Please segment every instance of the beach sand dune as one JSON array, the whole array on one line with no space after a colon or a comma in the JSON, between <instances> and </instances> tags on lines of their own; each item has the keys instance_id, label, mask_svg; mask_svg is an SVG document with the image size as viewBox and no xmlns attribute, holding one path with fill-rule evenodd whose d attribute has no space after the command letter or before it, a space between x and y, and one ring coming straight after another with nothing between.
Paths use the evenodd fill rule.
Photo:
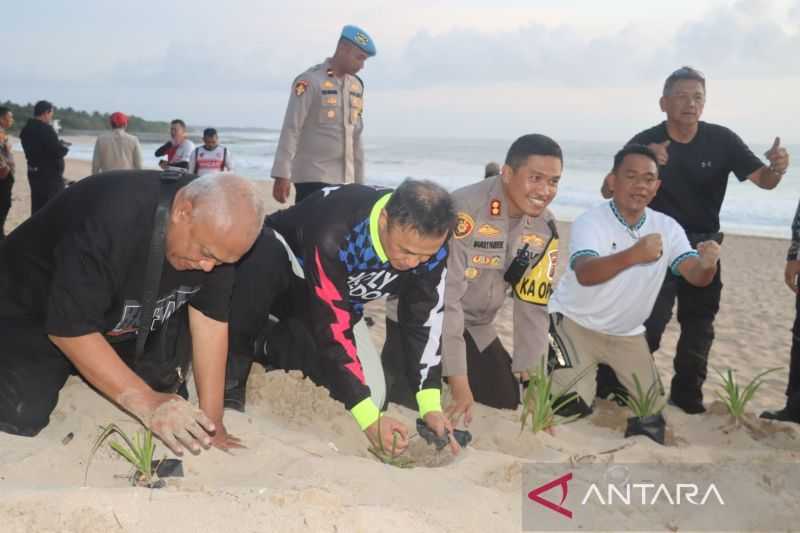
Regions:
<instances>
[{"instance_id":1,"label":"beach sand dune","mask_svg":"<svg viewBox=\"0 0 800 533\"><path fill-rule=\"evenodd\" d=\"M225 419L230 432L242 438L248 448L227 454L217 450L183 458L185 477L171 480L161 491L127 486L128 466L106 447L97 452L88 475L88 486L83 486L87 456L100 426L114 422L133 432L138 424L73 376L64 388L49 426L36 439L0 435L0 532L206 531L425 532L520 531L523 468L536 462L578 463L705 462L735 465L739 483L748 490L764 486L760 465L800 462L800 426L759 421L753 416L764 408L781 406L787 377L794 299L781 280L788 241L727 235L722 254L724 290L711 359L713 368L732 368L743 381L767 368L779 367L783 370L770 375L752 403L747 425L735 428L720 403L712 403L721 380L711 371L705 390L709 413L691 417L668 405L664 412L669 428L666 447L641 437L623 439L627 411L611 402L600 401L593 417L556 428L552 434L520 431L519 412L500 411L478 406L472 423L473 445L456 459L446 451L437 453L414 436L409 454L416 462L416 469L400 469L378 463L367 450L367 443L348 414L326 392L295 373L253 371L248 396L249 413L228 412ZM25 178L24 162L20 162L9 229L24 220L29 210L29 195ZM662 379L668 386L678 327L672 322L656 358ZM372 332L378 347L383 342L384 324L382 303L367 305L367 314L376 320ZM768 524L771 517L753 516L753 510L744 506L726 509L743 524ZM796 508L796 502L781 490L774 490L775 517ZM511 349L511 309L506 304L498 325L504 343ZM89 164L69 160L66 174L75 179L87 175ZM413 426L415 413L392 405L389 411ZM656 527L673 530L677 526L666 514ZM263 195L273 208L270 182L261 182ZM769 486L778 487L797 481L770 478ZM569 224L560 224L563 246L567 246ZM159 458L167 449L159 443L156 452ZM75 436L64 445L67 434Z\"/></svg>"}]
</instances>

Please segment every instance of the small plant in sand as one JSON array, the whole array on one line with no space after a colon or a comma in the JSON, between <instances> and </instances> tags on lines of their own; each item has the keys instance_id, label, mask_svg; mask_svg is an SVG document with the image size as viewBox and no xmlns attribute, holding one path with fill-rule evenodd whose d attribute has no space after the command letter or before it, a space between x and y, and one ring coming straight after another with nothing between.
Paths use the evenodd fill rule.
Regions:
<instances>
[{"instance_id":1,"label":"small plant in sand","mask_svg":"<svg viewBox=\"0 0 800 533\"><path fill-rule=\"evenodd\" d=\"M625 404L633 413L635 417L641 419L650 417L659 414L665 406L659 382L655 380L645 392L638 377L634 372L632 377L635 385L635 391L629 391L624 395L619 396Z\"/></svg>"},{"instance_id":2,"label":"small plant in sand","mask_svg":"<svg viewBox=\"0 0 800 533\"><path fill-rule=\"evenodd\" d=\"M392 446L391 450L386 450L381 438L381 420L379 417L378 422L378 433L377 444L371 441L371 445L367 450L383 463L400 468L414 468L414 460L397 452L397 442L399 435L395 432L393 436Z\"/></svg>"},{"instance_id":3,"label":"small plant in sand","mask_svg":"<svg viewBox=\"0 0 800 533\"><path fill-rule=\"evenodd\" d=\"M744 416L747 404L753 397L763 383L763 377L767 374L781 369L779 368L772 368L764 371L756 375L747 385L742 388L736 380L733 370L729 368L724 373L715 368L715 370L722 380L723 384L723 392L716 391L717 395L724 404L737 425L743 421Z\"/></svg>"},{"instance_id":4,"label":"small plant in sand","mask_svg":"<svg viewBox=\"0 0 800 533\"><path fill-rule=\"evenodd\" d=\"M153 459L155 447L151 430L137 431L132 439L118 426L112 423L105 427L101 426L102 432L95 441L87 461L84 484L87 482L89 469L92 459L99 448L113 433L117 433L123 440L125 445L113 440L109 443L110 447L125 459L134 468L129 478L132 485L137 486L154 487L157 467L153 469Z\"/></svg>"},{"instance_id":5,"label":"small plant in sand","mask_svg":"<svg viewBox=\"0 0 800 533\"><path fill-rule=\"evenodd\" d=\"M545 367L545 357L541 357L539 368L529 371L529 384L525 390L522 403L521 426L520 432L524 431L526 426L530 421L531 432L536 433L544 430L550 432L557 425L573 421L580 417L580 414L567 417L557 416L557 412L571 402L577 400L577 394L569 392L572 388L593 366L588 368L580 374L561 392L559 396L554 398L552 392L553 382Z\"/></svg>"}]
</instances>

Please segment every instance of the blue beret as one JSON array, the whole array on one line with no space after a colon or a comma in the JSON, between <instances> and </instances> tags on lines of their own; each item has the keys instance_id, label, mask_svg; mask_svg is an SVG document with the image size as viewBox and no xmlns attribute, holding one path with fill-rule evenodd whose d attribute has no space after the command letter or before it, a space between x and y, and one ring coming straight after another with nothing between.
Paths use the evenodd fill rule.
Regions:
<instances>
[{"instance_id":1,"label":"blue beret","mask_svg":"<svg viewBox=\"0 0 800 533\"><path fill-rule=\"evenodd\" d=\"M348 40L362 50L370 57L376 55L376 48L373 40L369 35L357 26L347 25L342 28L341 38Z\"/></svg>"}]
</instances>

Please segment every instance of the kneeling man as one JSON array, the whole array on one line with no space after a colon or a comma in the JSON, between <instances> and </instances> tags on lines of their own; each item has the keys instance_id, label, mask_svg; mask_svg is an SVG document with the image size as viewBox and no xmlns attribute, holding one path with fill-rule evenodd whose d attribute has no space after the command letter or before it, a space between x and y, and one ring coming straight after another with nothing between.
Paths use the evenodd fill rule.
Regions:
<instances>
[{"instance_id":1,"label":"kneeling man","mask_svg":"<svg viewBox=\"0 0 800 533\"><path fill-rule=\"evenodd\" d=\"M589 414L596 387L594 365L604 363L612 367L627 390L636 391L634 374L645 391L662 386L644 335L644 321L650 314L667 271L680 276L693 285L702 287L710 283L716 273L720 247L715 241L701 241L693 251L684 231L673 218L646 207L655 195L660 185L656 155L643 145L628 145L615 155L613 169L607 181L613 190L613 198L581 215L572 225L569 266L550 300L551 328L554 340L572 367L559 369L552 373L556 391L563 395L571 383L579 397L573 409L584 414Z\"/></svg>"}]
</instances>

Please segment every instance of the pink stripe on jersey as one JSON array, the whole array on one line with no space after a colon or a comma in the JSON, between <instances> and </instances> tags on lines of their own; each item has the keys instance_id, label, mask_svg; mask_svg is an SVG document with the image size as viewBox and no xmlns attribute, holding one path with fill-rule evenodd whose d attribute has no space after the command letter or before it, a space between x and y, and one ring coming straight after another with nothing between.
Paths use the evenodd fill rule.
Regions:
<instances>
[{"instance_id":1,"label":"pink stripe on jersey","mask_svg":"<svg viewBox=\"0 0 800 533\"><path fill-rule=\"evenodd\" d=\"M344 333L350 326L349 322L350 316L346 311L337 307L333 302L341 302L343 299L330 279L323 269L319 255L319 250L315 249L315 259L317 270L319 274L320 286L315 288L316 293L329 307L334 314L335 320L331 325L332 334L334 339L345 351L348 356L352 361L344 366L364 385L365 381L363 369L358 358L355 344L346 337Z\"/></svg>"}]
</instances>

